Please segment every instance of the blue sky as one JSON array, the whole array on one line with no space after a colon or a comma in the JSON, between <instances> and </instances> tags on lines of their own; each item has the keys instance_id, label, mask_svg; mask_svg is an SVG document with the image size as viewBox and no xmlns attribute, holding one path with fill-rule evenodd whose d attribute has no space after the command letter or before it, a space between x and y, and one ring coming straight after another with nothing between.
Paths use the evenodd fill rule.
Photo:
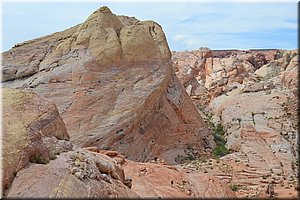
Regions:
<instances>
[{"instance_id":1,"label":"blue sky","mask_svg":"<svg viewBox=\"0 0 300 200\"><path fill-rule=\"evenodd\" d=\"M115 2L101 1L85 3L76 1L74 2L26 2L28 3L5 1L2 5L2 50L8 50L16 43L53 33L70 27L82 22L94 11L100 6L107 5L116 14L121 15L134 16L141 20L151 19L161 24L166 34L169 45L171 50L179 51L197 49L202 46L206 46L212 49L237 49L268 48L297 49L297 1L287 1L280 2L260 3L255 1L243 3L228 1L213 2L209 1L202 2L196 1L181 1L167 2L161 1L149 2Z\"/></svg>"}]
</instances>

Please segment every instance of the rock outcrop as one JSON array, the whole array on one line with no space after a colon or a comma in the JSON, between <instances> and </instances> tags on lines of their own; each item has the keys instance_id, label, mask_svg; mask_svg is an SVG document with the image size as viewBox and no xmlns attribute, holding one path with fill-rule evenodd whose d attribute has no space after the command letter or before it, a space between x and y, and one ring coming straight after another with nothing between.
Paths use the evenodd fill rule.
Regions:
<instances>
[{"instance_id":1,"label":"rock outcrop","mask_svg":"<svg viewBox=\"0 0 300 200\"><path fill-rule=\"evenodd\" d=\"M8 194L7 197L46 198L110 198L136 198L140 197L125 184L124 172L120 165L114 160L103 154L96 154L89 151L78 148L74 148L73 151L69 151L65 153L60 154L56 159L52 160L46 165L35 164L31 164L17 174Z\"/></svg>"},{"instance_id":2,"label":"rock outcrop","mask_svg":"<svg viewBox=\"0 0 300 200\"><path fill-rule=\"evenodd\" d=\"M195 198L199 197L206 198L210 198L235 197L235 194L231 190L224 182L203 172L186 170L178 166L171 166L166 164L162 159L158 158L146 163L140 163L132 161L126 159L115 151L100 150L95 147L90 147L89 150L98 153L104 154L116 160L120 163L122 163L127 178L127 182L132 190L138 194L142 198Z\"/></svg>"},{"instance_id":3,"label":"rock outcrop","mask_svg":"<svg viewBox=\"0 0 300 200\"><path fill-rule=\"evenodd\" d=\"M69 138L64 123L60 117L55 105L39 97L35 94L31 92L25 92L13 89L2 88L3 102L3 147L2 151L3 171L3 189L7 189L10 185L15 175L30 162L37 162L46 163L57 154L69 148L68 142ZM57 148L51 148L54 144Z\"/></svg>"},{"instance_id":4,"label":"rock outcrop","mask_svg":"<svg viewBox=\"0 0 300 200\"><path fill-rule=\"evenodd\" d=\"M69 137L66 131L65 125L60 117L55 105L31 92L5 88L2 90L3 98L3 149L2 153L3 171L3 186L2 193L5 197L20 198L50 198L54 197L59 198L66 197L70 198L89 197L100 197L104 198L113 197L135 198L140 197L127 186L124 172L122 164L104 154L96 154L84 149L78 148L68 141Z\"/></svg>"},{"instance_id":5,"label":"rock outcrop","mask_svg":"<svg viewBox=\"0 0 300 200\"><path fill-rule=\"evenodd\" d=\"M155 163L139 163L127 160L116 151L102 150L96 147L81 148L71 143L64 124L58 113L56 106L52 103L30 91L13 89L3 88L3 117L4 135L2 155L3 159L3 182L4 186L2 193L6 198L123 198L170 197L235 197L234 193L220 181L202 173L189 173L184 170L169 166L160 158L156 159Z\"/></svg>"},{"instance_id":6,"label":"rock outcrop","mask_svg":"<svg viewBox=\"0 0 300 200\"><path fill-rule=\"evenodd\" d=\"M57 106L60 114L65 123L72 142L82 147L95 146L104 149L116 150L123 154L129 159L139 161L147 161L157 157L161 157L171 164L175 164L175 157L180 156L185 156L191 149L196 157L202 154L209 153L215 144L206 126L186 92L172 70L169 48L160 25L152 21L139 21L134 18L114 15L107 7L102 7L96 11L83 23L61 32L22 43L8 51L3 53L3 86L9 88L29 88L38 94L54 102Z\"/></svg>"},{"instance_id":7,"label":"rock outcrop","mask_svg":"<svg viewBox=\"0 0 300 200\"><path fill-rule=\"evenodd\" d=\"M77 198L93 197L110 198L143 198L206 197L210 198L223 197L296 197L299 187L297 182L298 158L297 108L298 98L298 56L296 51L276 50L212 50L205 48L188 52L173 52L172 58L164 33L160 25L153 21L140 21L133 17L115 15L106 7L101 7L89 16L86 21L69 29L46 36L21 43L3 54L3 179L4 197Z\"/></svg>"},{"instance_id":8,"label":"rock outcrop","mask_svg":"<svg viewBox=\"0 0 300 200\"><path fill-rule=\"evenodd\" d=\"M250 79L257 79L257 77L253 76L253 72L260 68L266 64L273 65L270 63L274 62L274 58L278 59L280 52L277 50L252 50L248 51L228 50L219 50L213 51L207 48L201 48L198 50L194 50L190 52L174 52L172 59L175 64L176 72L177 75L186 88L192 98L201 98L203 88L205 88L208 94L209 98L215 97L232 90L238 84L242 84Z\"/></svg>"},{"instance_id":9,"label":"rock outcrop","mask_svg":"<svg viewBox=\"0 0 300 200\"><path fill-rule=\"evenodd\" d=\"M298 68L298 56L296 51L279 50L225 51L211 51L205 47L198 50L187 52L173 52L173 60L178 68L177 73L196 104L200 108L199 113L208 112L212 114L208 120L223 128L227 148L232 152L221 158L223 163L231 167L231 172L212 170L208 172L212 175L227 180L236 187L236 196L241 197L297 197L297 184L296 177L298 152L297 114L298 92L297 74ZM186 69L197 71L191 75L188 82L182 76L187 77Z\"/></svg>"},{"instance_id":10,"label":"rock outcrop","mask_svg":"<svg viewBox=\"0 0 300 200\"><path fill-rule=\"evenodd\" d=\"M132 190L134 191L142 197L145 198L160 198L207 198L232 198L236 197L234 193L225 183L221 181L216 178L206 174L202 172L188 172L182 169L164 165L149 163L135 163L131 161L127 161L125 165L125 172L133 179Z\"/></svg>"}]
</instances>

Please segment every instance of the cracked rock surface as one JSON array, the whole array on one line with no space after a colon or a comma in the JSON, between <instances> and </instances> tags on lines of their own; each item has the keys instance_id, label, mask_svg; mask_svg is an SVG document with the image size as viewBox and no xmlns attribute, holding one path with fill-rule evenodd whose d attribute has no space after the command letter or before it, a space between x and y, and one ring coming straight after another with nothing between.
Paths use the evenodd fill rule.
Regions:
<instances>
[{"instance_id":1,"label":"cracked rock surface","mask_svg":"<svg viewBox=\"0 0 300 200\"><path fill-rule=\"evenodd\" d=\"M199 113L210 112L212 122L223 127L226 141L226 147L232 152L217 161L214 160L208 164L192 164L185 166L186 168L204 170L236 187L235 192L238 197L296 197L297 193L298 145L297 111L298 94L297 80L298 61L297 50L254 50L250 51L226 50L213 51L206 48L188 52L173 52L173 58L179 77L187 77L187 71L181 70L188 68L196 70L187 82L187 78L179 79L185 84L186 90L191 91L190 95L196 105L200 108Z\"/></svg>"},{"instance_id":2,"label":"cracked rock surface","mask_svg":"<svg viewBox=\"0 0 300 200\"><path fill-rule=\"evenodd\" d=\"M66 197L70 198L81 197L139 197L135 192L131 191L126 181L125 175L121 163L114 159L104 154L97 154L87 150L82 149L71 143L65 125L60 116L55 105L52 103L30 91L3 88L2 92L3 96L3 149L2 153L3 169L3 177L2 181L3 185L2 194L6 197L19 198L23 197L28 198L39 198Z\"/></svg>"},{"instance_id":3,"label":"cracked rock surface","mask_svg":"<svg viewBox=\"0 0 300 200\"><path fill-rule=\"evenodd\" d=\"M215 144L207 128L185 90L173 72L171 65L171 54L162 29L160 25L153 21L140 21L134 18L114 15L106 6L97 10L88 17L85 22L64 31L18 44L10 50L3 53L3 86L7 88L30 89L45 98L55 103L69 133L71 142L82 147L96 146L102 149L116 150L123 154L129 159L137 161L148 161L157 156L164 158L169 164L176 164L175 158L179 155L185 155L189 145L193 147L198 154L210 152Z\"/></svg>"}]
</instances>

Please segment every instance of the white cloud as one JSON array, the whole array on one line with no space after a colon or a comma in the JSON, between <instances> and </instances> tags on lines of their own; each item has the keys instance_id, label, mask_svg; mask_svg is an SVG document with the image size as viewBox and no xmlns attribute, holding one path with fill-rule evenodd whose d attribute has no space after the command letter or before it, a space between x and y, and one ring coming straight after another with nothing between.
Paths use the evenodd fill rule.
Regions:
<instances>
[{"instance_id":1,"label":"white cloud","mask_svg":"<svg viewBox=\"0 0 300 200\"><path fill-rule=\"evenodd\" d=\"M173 16L168 16L169 22L162 21L162 25L165 30L167 35L171 35L175 33L176 37L170 39L169 43L172 49L177 50L199 48L197 45L206 46L213 48L239 48L243 49L252 48L263 48L263 46L270 48L297 48L297 4L279 3L239 3L232 4L228 3L220 4L208 3L206 4L193 4L186 7L173 18ZM175 9L172 5L169 9ZM181 35L185 35L184 39Z\"/></svg>"},{"instance_id":2,"label":"white cloud","mask_svg":"<svg viewBox=\"0 0 300 200\"><path fill-rule=\"evenodd\" d=\"M297 4L256 4L247 4L225 4L218 7L218 6L213 9L212 6L204 6L207 8L206 13L200 10L196 13L191 12L190 14L185 13L191 17L185 20L181 23L178 23L177 26L181 29L195 31L196 27L203 32L213 32L215 31L232 33L234 32L257 31L271 31L275 29L284 28L288 28L297 29L297 21L289 22L288 20L292 19L296 19L297 15ZM200 3L199 7L202 5Z\"/></svg>"},{"instance_id":3,"label":"white cloud","mask_svg":"<svg viewBox=\"0 0 300 200\"><path fill-rule=\"evenodd\" d=\"M93 3L71 3L67 6L68 3L58 4L55 8L55 3L40 4L40 7L35 6L37 13L33 9L34 7L28 5L26 9L22 6L16 7L11 3L10 16L16 16L8 20L8 14L5 9L3 13L4 31L4 48L8 46L26 39L31 39L33 35L26 35L35 30L41 30L43 34L49 34L64 29L81 22L88 17L92 10L96 10L100 5L108 5L114 13L124 15L133 16L142 20L151 19L161 24L165 32L170 46L172 50L197 49L202 46L207 46L211 48L241 48L275 45L279 45L278 48L296 48L297 44L297 3L278 3L274 0L270 3L253 3L256 1L251 1L251 3L233 3L227 0L226 3L211 1L202 2L178 1L171 3L162 0L155 3L151 3L147 1L137 3L109 1L97 1ZM20 18L25 31L21 35L17 29ZM278 38L277 32L283 35ZM52 14L47 16L47 12ZM36 34L34 37L41 36Z\"/></svg>"},{"instance_id":4,"label":"white cloud","mask_svg":"<svg viewBox=\"0 0 300 200\"><path fill-rule=\"evenodd\" d=\"M181 41L191 36L187 35L181 34L178 34L174 36L174 40L177 41Z\"/></svg>"},{"instance_id":5,"label":"white cloud","mask_svg":"<svg viewBox=\"0 0 300 200\"><path fill-rule=\"evenodd\" d=\"M205 46L199 39L195 38L192 37L192 38L186 40L185 42L187 49L196 49L200 47L201 46Z\"/></svg>"}]
</instances>

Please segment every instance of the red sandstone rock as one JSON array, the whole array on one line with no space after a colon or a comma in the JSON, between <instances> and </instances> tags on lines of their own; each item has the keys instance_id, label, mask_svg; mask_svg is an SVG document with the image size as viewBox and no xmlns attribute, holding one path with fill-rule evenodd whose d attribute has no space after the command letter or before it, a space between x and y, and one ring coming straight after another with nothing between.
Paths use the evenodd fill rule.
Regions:
<instances>
[{"instance_id":1,"label":"red sandstone rock","mask_svg":"<svg viewBox=\"0 0 300 200\"><path fill-rule=\"evenodd\" d=\"M197 99L201 94L194 93L196 92L198 87L205 87L208 91L210 98L221 95L226 91L227 87L231 87L237 83L243 84L243 81L250 77L249 74L253 73L255 70L260 68L264 65L273 61L275 57L284 56L282 55L276 55L282 53L278 50L251 50L247 51L231 50L216 50L212 51L207 48L201 48L198 50L194 50L190 52L174 52L172 58L173 62L177 64L178 71L176 73L178 77L186 88L191 88L190 96Z\"/></svg>"},{"instance_id":2,"label":"red sandstone rock","mask_svg":"<svg viewBox=\"0 0 300 200\"><path fill-rule=\"evenodd\" d=\"M199 172L187 173L183 170L179 168L171 167L165 165L150 163L136 163L131 161L127 161L124 168L126 173L133 180L132 185L132 190L144 198L154 197L169 198L179 198L177 197L185 198L192 197L197 198L198 197L206 198L210 198L235 197L234 193L223 183L217 179L203 173L204 172Z\"/></svg>"},{"instance_id":3,"label":"red sandstone rock","mask_svg":"<svg viewBox=\"0 0 300 200\"><path fill-rule=\"evenodd\" d=\"M194 75L190 80L196 79L203 89L204 85L207 89L197 90L198 86L192 89L199 92L190 94L196 104L206 112L210 110L213 122L221 124L225 129L226 146L234 152L221 158L224 166L230 166L230 178L226 178L232 185L236 185L238 189L235 193L239 197L270 197L271 193L266 193L267 188L275 188L273 196L283 197L290 193L291 197L297 196L295 189L297 182L293 181L297 167L294 163L297 159L297 112L297 73L298 67L296 51L274 50L248 51L228 50L212 51L211 58L203 59L200 55L196 56L195 51L187 52L173 52L173 60L179 63L177 73L182 72L181 68L186 68L198 59L204 61L205 76ZM212 163L213 167L218 166L218 169L209 170L208 173L215 177L224 178L224 169L220 169L218 165ZM200 168L193 164L188 168ZM195 99L195 95L205 97ZM191 85L186 84L186 89ZM184 84L186 79L181 80ZM205 105L210 105L206 109ZM179 78L184 77L180 74Z\"/></svg>"},{"instance_id":4,"label":"red sandstone rock","mask_svg":"<svg viewBox=\"0 0 300 200\"><path fill-rule=\"evenodd\" d=\"M126 181L124 172L120 160L120 156L113 159L107 156L118 156L117 152L107 151L106 155L101 153L97 154L84 150L72 145L68 140L69 138L64 123L60 117L55 105L31 92L5 88L2 90L3 98L3 122L4 130L2 158L3 158L3 176L2 181L4 187L1 192L6 197L19 198L23 197L28 198L35 198L66 197L70 198L87 197L100 197L104 198L113 197L139 197L135 192L131 191Z\"/></svg>"},{"instance_id":5,"label":"red sandstone rock","mask_svg":"<svg viewBox=\"0 0 300 200\"><path fill-rule=\"evenodd\" d=\"M142 198L160 198L197 197L213 198L230 197L235 197L234 193L230 189L225 183L202 172L188 172L184 169L178 166L170 166L165 164L161 158L157 158L156 160L152 160L151 163L140 163L128 160L124 160L123 165L127 180L131 180L132 190L138 194ZM100 152L107 155L118 162L118 158L123 157L117 152L112 153L111 151L99 150L94 147L88 149L94 152Z\"/></svg>"},{"instance_id":6,"label":"red sandstone rock","mask_svg":"<svg viewBox=\"0 0 300 200\"><path fill-rule=\"evenodd\" d=\"M71 151L58 155L56 159L52 160L47 165L35 164L30 164L18 173L8 193L7 197L40 198L94 198L98 197L105 198L138 198L139 196L129 188L126 184L123 170L120 165L110 158L102 154L96 154L76 148Z\"/></svg>"},{"instance_id":7,"label":"red sandstone rock","mask_svg":"<svg viewBox=\"0 0 300 200\"><path fill-rule=\"evenodd\" d=\"M197 154L212 150L215 144L207 128L185 90L173 73L170 58L170 52L162 28L156 23L152 21L140 21L122 16L118 17L107 8L101 8L96 11L83 23L67 30L20 44L9 51L3 53L4 65L4 87L21 88L30 88L35 92L55 103L65 123L72 142L82 147L96 146L102 149L116 150L123 154L129 159L140 161L148 161L157 156L162 157L168 163L176 163L175 158L179 155L185 155L189 147L193 147Z\"/></svg>"},{"instance_id":8,"label":"red sandstone rock","mask_svg":"<svg viewBox=\"0 0 300 200\"><path fill-rule=\"evenodd\" d=\"M6 95L4 99L4 186L9 189L5 194L9 197L177 197L261 197L296 195L294 188L297 168L294 162L297 156L297 115L297 81L298 59L296 51L272 50L251 50L247 51L229 50L214 51L204 48L189 52L174 52L171 63L169 50L162 28L153 21L140 21L132 17L116 16L105 6L96 11L83 23L61 32L19 44L9 51L3 53L4 62L3 73L4 88L29 88L56 104L70 134L71 141L85 148L72 147L64 124L54 105L39 98L34 94L5 89ZM211 159L205 162L197 159L183 165L169 166L181 162L181 158L192 155L194 159L203 155L207 157L215 146L208 129L189 97L190 95L197 104L208 105L214 115L211 119L224 127L228 148L234 151L218 160ZM229 185L238 187L234 193L229 189ZM149 161L152 163L138 163L127 159L138 161ZM126 159L118 151L125 155Z\"/></svg>"},{"instance_id":9,"label":"red sandstone rock","mask_svg":"<svg viewBox=\"0 0 300 200\"><path fill-rule=\"evenodd\" d=\"M70 148L69 139L64 123L60 117L55 105L31 92L26 92L13 89L7 89L2 89L3 101L3 147L2 151L3 167L3 190L7 189L10 185L15 175L30 162L40 162L45 163L47 162L58 153L62 152ZM51 148L54 144L55 148Z\"/></svg>"}]
</instances>

